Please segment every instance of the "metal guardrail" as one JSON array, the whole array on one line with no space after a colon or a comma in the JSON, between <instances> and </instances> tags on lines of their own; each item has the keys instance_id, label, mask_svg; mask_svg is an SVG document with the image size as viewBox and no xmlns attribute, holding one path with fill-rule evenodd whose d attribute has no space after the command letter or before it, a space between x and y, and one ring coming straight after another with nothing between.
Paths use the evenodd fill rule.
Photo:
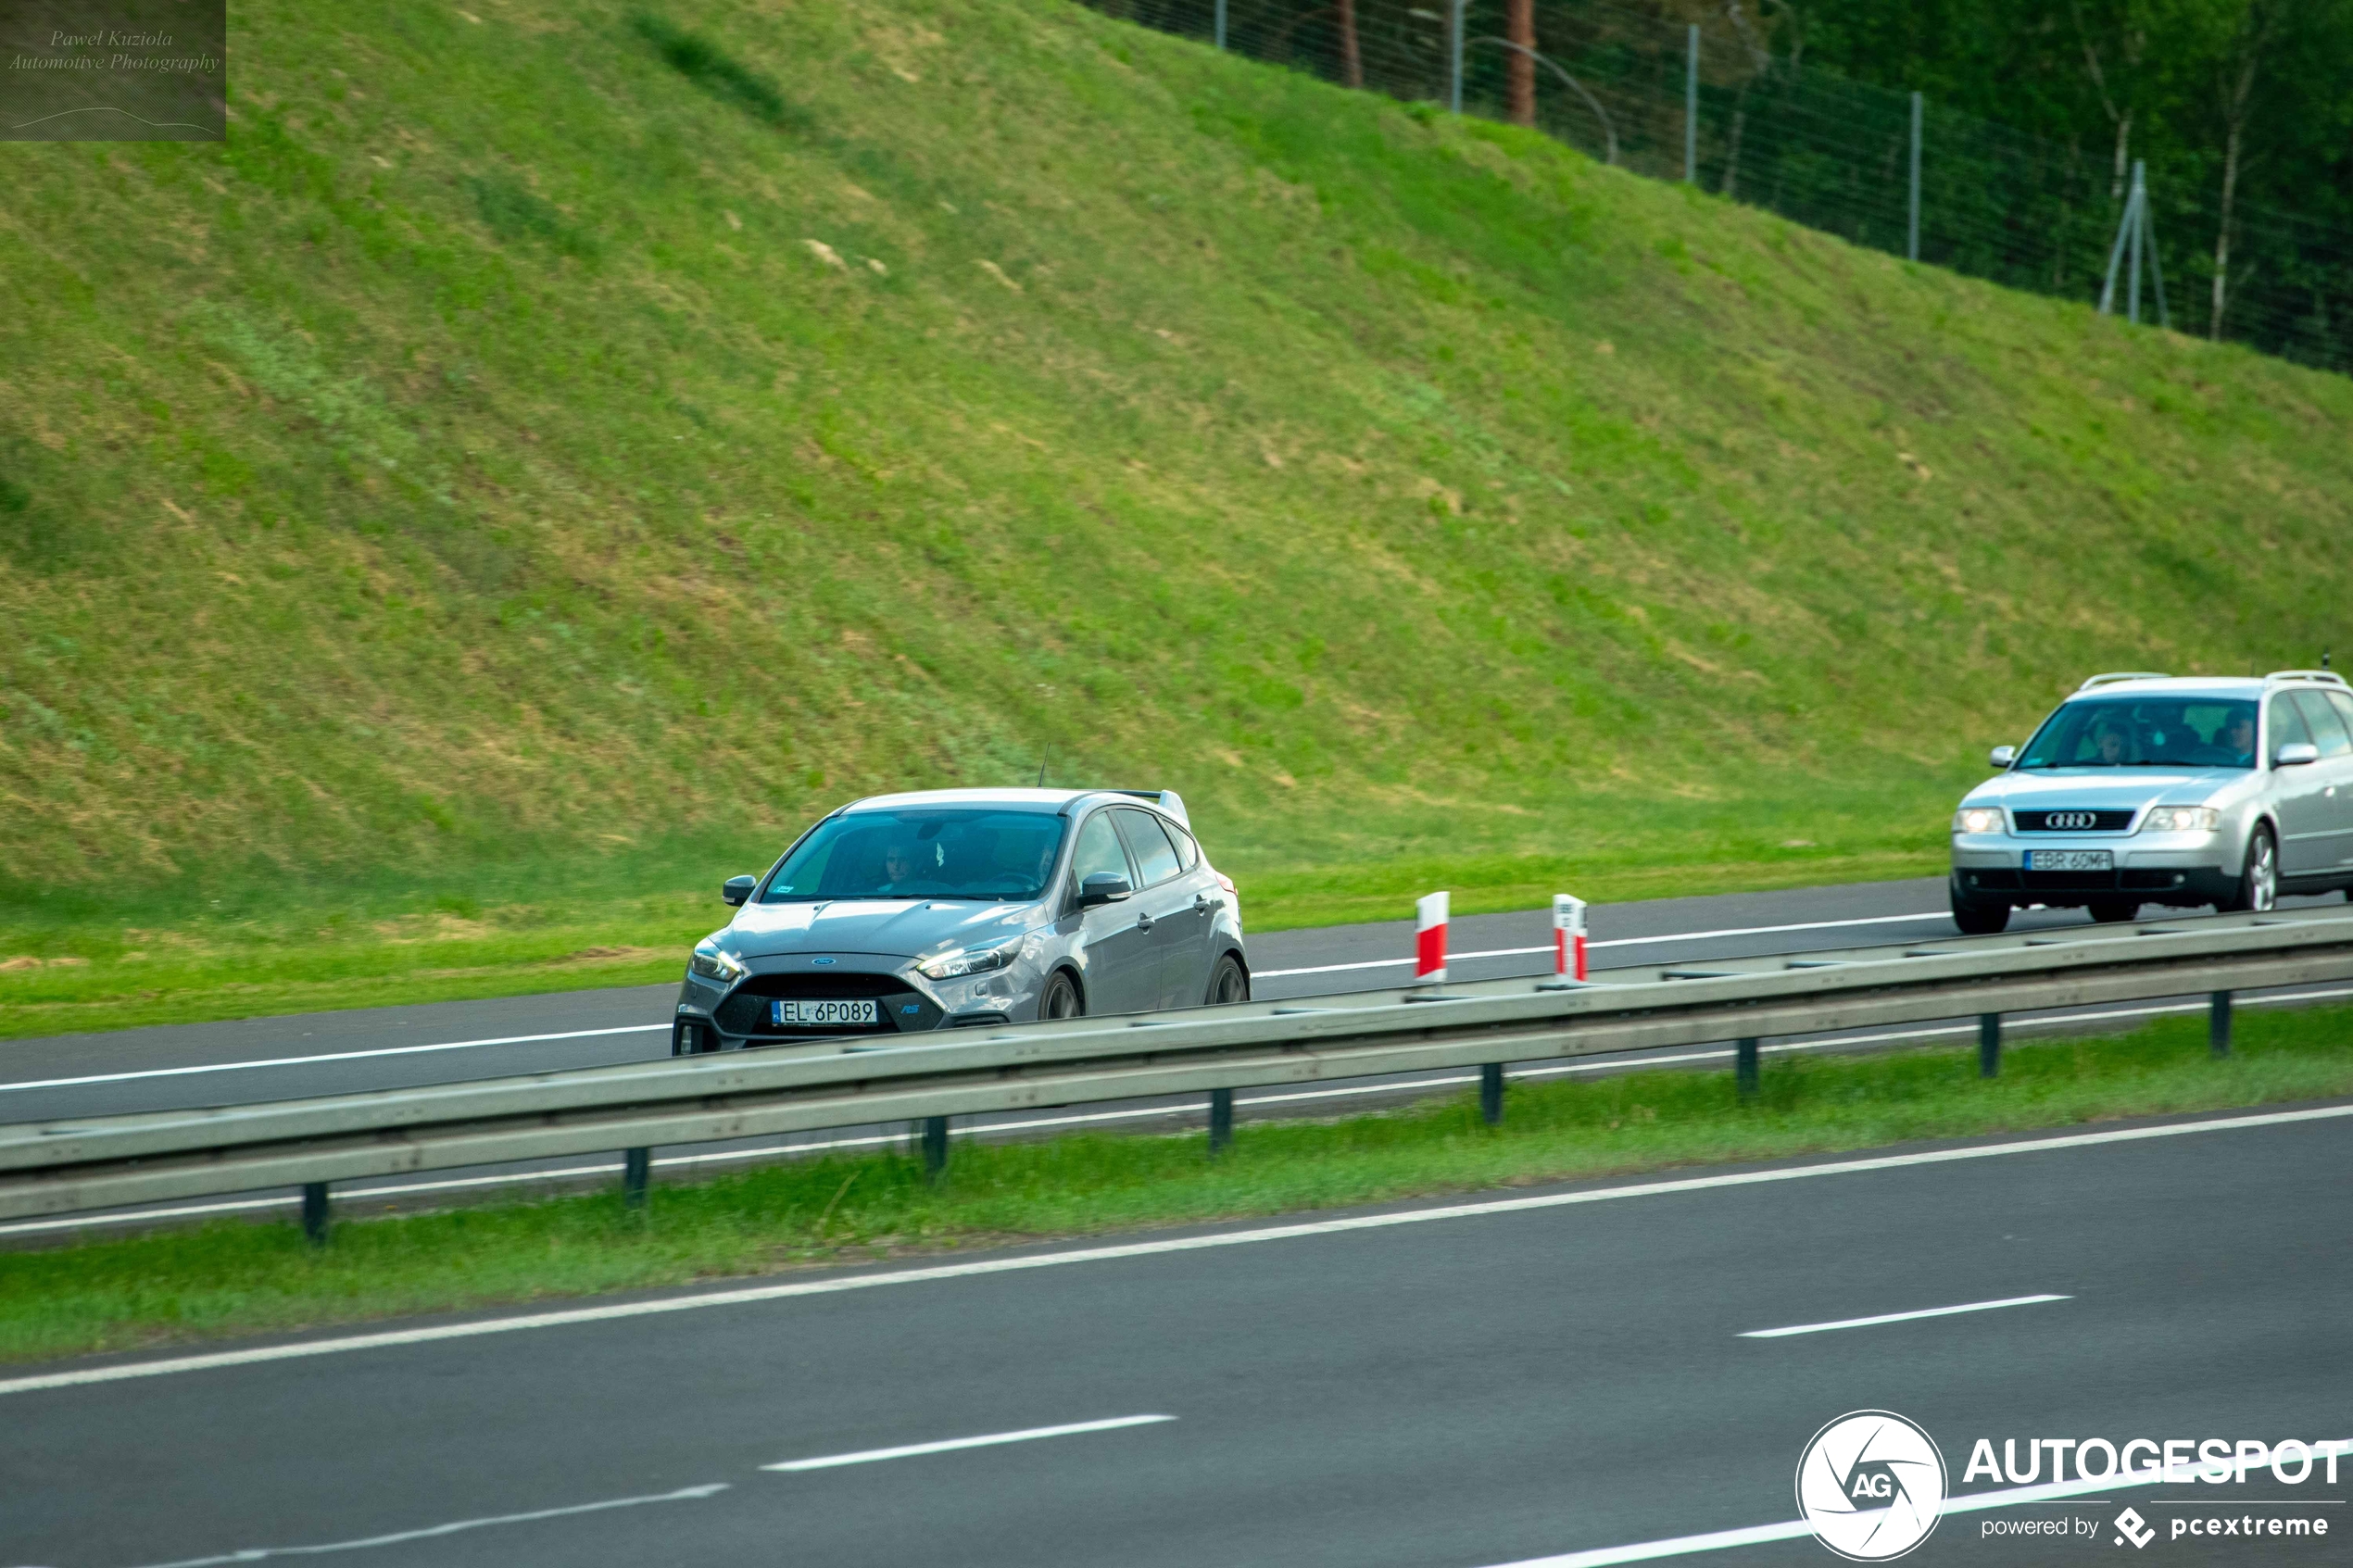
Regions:
<instances>
[{"instance_id":1,"label":"metal guardrail","mask_svg":"<svg viewBox=\"0 0 2353 1568\"><path fill-rule=\"evenodd\" d=\"M2201 993L2213 996L2216 1050L2227 1049L2231 992L2353 978L2353 908L2333 908L1620 971L1592 984L1512 980L1110 1019L1082 1019L925 1037L905 1043L785 1047L324 1098L0 1126L0 1218L26 1217L291 1185L306 1187L306 1223L322 1234L329 1182L628 1149L627 1188L642 1196L648 1148L905 1120L926 1123L926 1155L944 1160L946 1117L1159 1096L1209 1094L1213 1148L1230 1128L1231 1090L1478 1065L1490 1120L1502 1114L1502 1064L1737 1040L1740 1085L1753 1090L1759 1039L1978 1015L1984 1072L1997 1070L2002 1013Z\"/></svg>"}]
</instances>

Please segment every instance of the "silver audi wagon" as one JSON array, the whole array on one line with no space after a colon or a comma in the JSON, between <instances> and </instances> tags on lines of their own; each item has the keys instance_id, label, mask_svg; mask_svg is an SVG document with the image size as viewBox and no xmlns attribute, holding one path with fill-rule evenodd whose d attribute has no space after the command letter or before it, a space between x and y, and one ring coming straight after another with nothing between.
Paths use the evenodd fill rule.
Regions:
<instances>
[{"instance_id":1,"label":"silver audi wagon","mask_svg":"<svg viewBox=\"0 0 2353 1568\"><path fill-rule=\"evenodd\" d=\"M2284 671L2260 678L2182 678L2138 672L2095 675L2048 717L2022 748L1997 747L1990 761L2003 771L1969 793L1952 821L1951 904L1964 933L1999 933L2017 906L2082 907L2103 922L2131 920L2144 904L2240 909L2270 909L2280 892L2318 893L2353 886L2353 689L2335 672Z\"/></svg>"}]
</instances>

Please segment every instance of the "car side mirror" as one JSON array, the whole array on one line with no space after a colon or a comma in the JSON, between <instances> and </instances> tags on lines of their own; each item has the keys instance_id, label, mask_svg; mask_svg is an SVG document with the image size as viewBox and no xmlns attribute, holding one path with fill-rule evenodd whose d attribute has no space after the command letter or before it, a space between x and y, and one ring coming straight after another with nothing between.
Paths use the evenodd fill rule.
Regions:
<instances>
[{"instance_id":1,"label":"car side mirror","mask_svg":"<svg viewBox=\"0 0 2353 1568\"><path fill-rule=\"evenodd\" d=\"M726 879L723 885L722 894L723 901L732 907L739 907L745 904L757 885L758 878L752 875L738 875Z\"/></svg>"},{"instance_id":2,"label":"car side mirror","mask_svg":"<svg viewBox=\"0 0 2353 1568\"><path fill-rule=\"evenodd\" d=\"M1131 895L1132 889L1126 879L1114 872L1096 872L1086 876L1081 884L1079 905L1084 909L1123 900Z\"/></svg>"},{"instance_id":3,"label":"car side mirror","mask_svg":"<svg viewBox=\"0 0 2353 1568\"><path fill-rule=\"evenodd\" d=\"M2017 755L2016 748L2010 746L2001 746L1993 748L1989 756L1989 764L1998 769L2008 769L2014 762Z\"/></svg>"},{"instance_id":4,"label":"car side mirror","mask_svg":"<svg viewBox=\"0 0 2353 1568\"><path fill-rule=\"evenodd\" d=\"M2275 754L2274 764L2279 767L2291 767L2313 763L2319 759L2319 751L2315 745L2309 743L2292 743L2281 746Z\"/></svg>"}]
</instances>

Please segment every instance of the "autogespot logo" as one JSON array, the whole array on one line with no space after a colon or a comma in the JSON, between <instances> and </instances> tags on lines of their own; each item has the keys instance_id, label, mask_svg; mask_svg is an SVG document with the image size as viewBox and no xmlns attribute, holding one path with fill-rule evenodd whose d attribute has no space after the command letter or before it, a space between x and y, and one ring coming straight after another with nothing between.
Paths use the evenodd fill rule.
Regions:
<instances>
[{"instance_id":1,"label":"autogespot logo","mask_svg":"<svg viewBox=\"0 0 2353 1568\"><path fill-rule=\"evenodd\" d=\"M1881 1562L1901 1557L1928 1537L1937 1524L1946 1494L1946 1473L1941 1452L1924 1429L1897 1413L1864 1410L1844 1415L1822 1427L1806 1445L1796 1471L1796 1494L1799 1512L1822 1545L1839 1556L1859 1562Z\"/></svg>"}]
</instances>

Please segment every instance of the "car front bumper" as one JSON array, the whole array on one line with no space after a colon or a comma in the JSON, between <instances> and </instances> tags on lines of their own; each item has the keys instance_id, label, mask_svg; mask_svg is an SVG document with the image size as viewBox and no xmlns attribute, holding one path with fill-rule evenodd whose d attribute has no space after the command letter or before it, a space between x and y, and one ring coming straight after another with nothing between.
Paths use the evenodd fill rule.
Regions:
<instances>
[{"instance_id":1,"label":"car front bumper","mask_svg":"<svg viewBox=\"0 0 2353 1568\"><path fill-rule=\"evenodd\" d=\"M807 967L805 956L796 954L790 969L769 969L755 960L753 972L724 987L689 972L682 984L672 1023L672 1055L687 1055L754 1047L887 1043L900 1036L938 1030L999 1024L1035 1014L1038 985L1022 965L996 973L935 983L904 972L838 969L819 981ZM769 1001L782 995L815 995L819 993L875 999L878 1017L875 1025L832 1028L774 1024L769 1017Z\"/></svg>"},{"instance_id":2,"label":"car front bumper","mask_svg":"<svg viewBox=\"0 0 2353 1568\"><path fill-rule=\"evenodd\" d=\"M2130 897L2143 902L2192 907L2215 903L2234 894L2239 875L2222 848L2219 833L2124 835L2036 834L2030 843L2010 835L1954 835L1952 859L1954 891L1971 902L2070 906ZM2024 863L2029 850L2102 850L2111 854L2112 867L2106 871L2040 871Z\"/></svg>"}]
</instances>

